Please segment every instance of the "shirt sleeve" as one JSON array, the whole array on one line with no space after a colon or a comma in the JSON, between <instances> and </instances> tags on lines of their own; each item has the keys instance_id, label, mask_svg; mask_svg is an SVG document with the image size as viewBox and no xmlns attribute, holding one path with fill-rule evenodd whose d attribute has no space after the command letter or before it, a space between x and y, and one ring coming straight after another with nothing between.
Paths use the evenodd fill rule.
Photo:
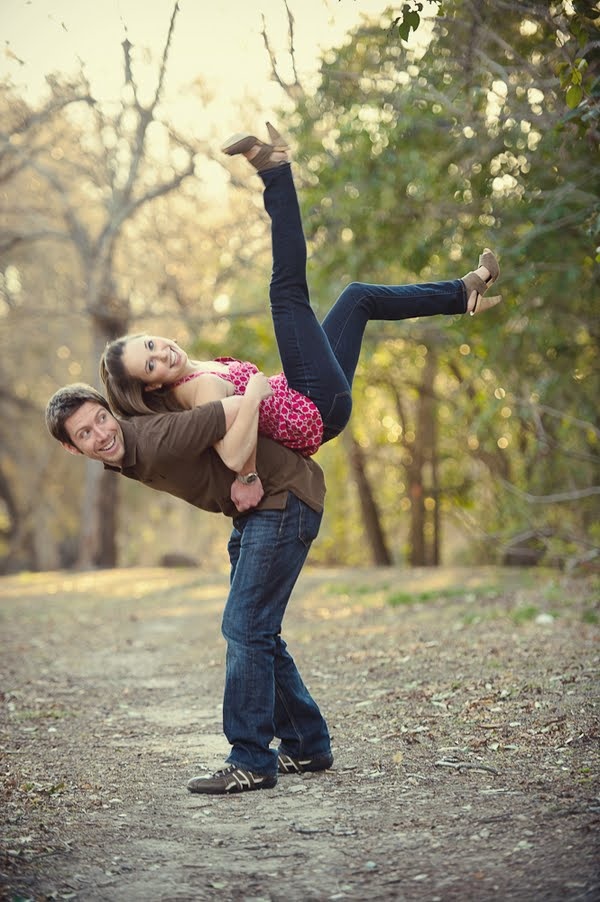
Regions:
<instances>
[{"instance_id":1,"label":"shirt sleeve","mask_svg":"<svg viewBox=\"0 0 600 902\"><path fill-rule=\"evenodd\" d=\"M224 436L226 431L226 423L223 405L219 400L201 405L190 410L162 414L150 415L143 418L144 434L143 445L153 448L156 458L185 459L198 455L210 448Z\"/></svg>"}]
</instances>

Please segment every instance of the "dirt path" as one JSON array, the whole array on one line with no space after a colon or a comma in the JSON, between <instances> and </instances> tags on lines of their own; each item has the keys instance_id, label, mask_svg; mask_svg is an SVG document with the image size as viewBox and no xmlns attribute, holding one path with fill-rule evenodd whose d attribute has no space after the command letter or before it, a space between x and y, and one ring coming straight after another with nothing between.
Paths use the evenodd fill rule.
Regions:
<instances>
[{"instance_id":1,"label":"dirt path","mask_svg":"<svg viewBox=\"0 0 600 902\"><path fill-rule=\"evenodd\" d=\"M275 789L236 797L204 798L186 793L186 781L204 766L213 770L228 752L219 728L224 646L218 631L227 578L192 571L134 570L80 575L46 574L0 579L3 713L0 746L3 774L0 896L13 900L75 899L137 902L383 900L591 900L600 898L599 698L600 654L596 581L506 573L499 584L497 571L408 573L399 570L306 572L288 613L286 639L330 724L336 757L335 769L325 774L282 777Z\"/></svg>"}]
</instances>

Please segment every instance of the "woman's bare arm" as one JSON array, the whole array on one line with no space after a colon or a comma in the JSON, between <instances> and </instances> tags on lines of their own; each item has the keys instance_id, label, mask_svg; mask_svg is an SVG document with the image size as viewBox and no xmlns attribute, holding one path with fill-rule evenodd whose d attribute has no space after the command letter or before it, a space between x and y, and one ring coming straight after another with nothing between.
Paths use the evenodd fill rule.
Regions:
<instances>
[{"instance_id":1,"label":"woman's bare arm","mask_svg":"<svg viewBox=\"0 0 600 902\"><path fill-rule=\"evenodd\" d=\"M222 400L226 418L227 431L223 439L214 446L217 452L225 464L235 472L243 472L249 460L254 460L256 449L259 410L260 402L271 395L272 391L267 379L263 374L259 372L251 376L244 395L226 398Z\"/></svg>"}]
</instances>

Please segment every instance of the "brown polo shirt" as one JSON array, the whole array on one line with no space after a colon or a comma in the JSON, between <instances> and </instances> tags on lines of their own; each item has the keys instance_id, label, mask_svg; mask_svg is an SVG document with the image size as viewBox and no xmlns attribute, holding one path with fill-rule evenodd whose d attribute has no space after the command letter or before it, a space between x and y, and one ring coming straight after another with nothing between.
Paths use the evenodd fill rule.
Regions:
<instances>
[{"instance_id":1,"label":"brown polo shirt","mask_svg":"<svg viewBox=\"0 0 600 902\"><path fill-rule=\"evenodd\" d=\"M179 497L199 508L212 512L220 512L229 517L240 516L229 495L235 474L225 466L212 446L225 435L225 417L222 402L216 401L190 410L136 417L120 421L124 436L125 452L121 467L104 466L154 489ZM257 450L257 468L265 494L257 509L284 509L289 490L314 510L321 511L324 503L325 485L323 471L312 458L306 458L267 438L259 436Z\"/></svg>"}]
</instances>

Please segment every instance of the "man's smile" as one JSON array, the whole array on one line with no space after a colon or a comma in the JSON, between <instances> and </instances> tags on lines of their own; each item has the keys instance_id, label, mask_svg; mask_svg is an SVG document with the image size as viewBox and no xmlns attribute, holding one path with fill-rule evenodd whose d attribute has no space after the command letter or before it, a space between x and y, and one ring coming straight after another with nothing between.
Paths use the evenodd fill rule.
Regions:
<instances>
[{"instance_id":1,"label":"man's smile","mask_svg":"<svg viewBox=\"0 0 600 902\"><path fill-rule=\"evenodd\" d=\"M99 450L105 453L109 452L113 449L116 444L117 439L115 434L108 443L100 446Z\"/></svg>"}]
</instances>

